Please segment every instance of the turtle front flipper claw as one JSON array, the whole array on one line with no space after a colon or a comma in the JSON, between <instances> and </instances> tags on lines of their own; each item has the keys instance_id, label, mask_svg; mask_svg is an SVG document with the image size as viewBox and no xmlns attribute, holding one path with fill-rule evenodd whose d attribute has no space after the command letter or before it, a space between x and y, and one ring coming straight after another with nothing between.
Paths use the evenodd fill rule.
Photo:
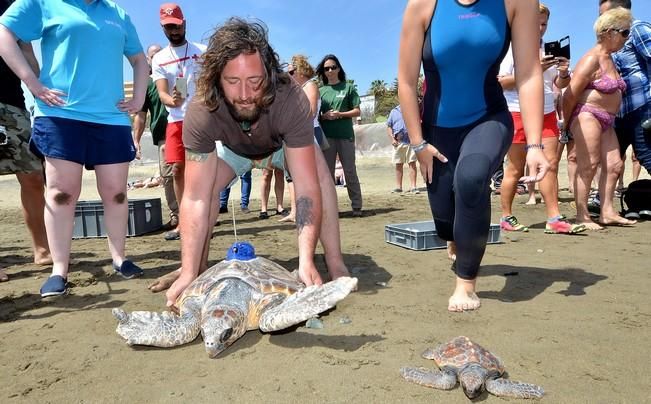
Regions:
<instances>
[{"instance_id":1,"label":"turtle front flipper claw","mask_svg":"<svg viewBox=\"0 0 651 404\"><path fill-rule=\"evenodd\" d=\"M543 397L544 391L542 387L536 385L503 379L487 380L485 384L487 391L497 396L527 399L539 399Z\"/></svg>"},{"instance_id":2,"label":"turtle front flipper claw","mask_svg":"<svg viewBox=\"0 0 651 404\"><path fill-rule=\"evenodd\" d=\"M345 277L341 277L319 286L313 285L299 291L287 297L283 302L276 306L268 309L261 315L259 323L259 329L263 332L278 331L307 320L335 306L340 301L357 288L357 278Z\"/></svg>"},{"instance_id":3,"label":"turtle front flipper claw","mask_svg":"<svg viewBox=\"0 0 651 404\"><path fill-rule=\"evenodd\" d=\"M429 387L444 390L449 390L455 387L457 383L457 378L455 373L423 368L403 367L400 372L404 379L410 382Z\"/></svg>"},{"instance_id":4,"label":"turtle front flipper claw","mask_svg":"<svg viewBox=\"0 0 651 404\"><path fill-rule=\"evenodd\" d=\"M200 320L190 312L185 313L182 317L170 312L161 313L142 311L135 311L129 314L118 308L114 308L112 312L114 316L118 321L116 332L123 337L128 345L145 345L161 347L170 347L189 343L197 337L200 331Z\"/></svg>"}]
</instances>

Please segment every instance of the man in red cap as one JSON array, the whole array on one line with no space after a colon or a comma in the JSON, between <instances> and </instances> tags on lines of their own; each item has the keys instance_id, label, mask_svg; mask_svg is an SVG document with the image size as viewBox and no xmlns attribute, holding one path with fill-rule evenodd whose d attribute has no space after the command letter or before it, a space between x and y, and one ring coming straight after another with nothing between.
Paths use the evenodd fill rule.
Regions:
<instances>
[{"instance_id":1,"label":"man in red cap","mask_svg":"<svg viewBox=\"0 0 651 404\"><path fill-rule=\"evenodd\" d=\"M173 165L173 183L177 201L181 202L184 188L184 172L185 150L181 138L184 117L186 110L195 91L195 77L198 73L200 56L206 49L205 45L192 42L186 40L186 22L181 9L176 3L165 3L160 6L159 14L161 26L165 35L169 41L169 45L156 54L152 60L152 78L156 85L161 100L168 112L168 123L165 136L165 160L168 164ZM181 238L177 228L165 233L165 239L172 240Z\"/></svg>"}]
</instances>

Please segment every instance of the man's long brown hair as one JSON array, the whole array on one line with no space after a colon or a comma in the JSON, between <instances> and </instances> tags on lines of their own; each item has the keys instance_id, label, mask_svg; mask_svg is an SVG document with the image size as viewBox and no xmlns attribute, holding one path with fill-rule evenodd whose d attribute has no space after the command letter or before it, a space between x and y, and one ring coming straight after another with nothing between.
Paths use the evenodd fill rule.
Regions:
<instances>
[{"instance_id":1,"label":"man's long brown hair","mask_svg":"<svg viewBox=\"0 0 651 404\"><path fill-rule=\"evenodd\" d=\"M219 102L224 97L220 82L221 75L226 64L241 54L250 54L259 53L265 70L262 99L259 106L266 109L273 102L278 84L289 82L289 77L283 71L278 55L268 43L268 30L262 21L257 20L249 22L233 16L214 32L210 38L207 50L202 56L202 67L197 80L197 95L211 111L217 109Z\"/></svg>"}]
</instances>

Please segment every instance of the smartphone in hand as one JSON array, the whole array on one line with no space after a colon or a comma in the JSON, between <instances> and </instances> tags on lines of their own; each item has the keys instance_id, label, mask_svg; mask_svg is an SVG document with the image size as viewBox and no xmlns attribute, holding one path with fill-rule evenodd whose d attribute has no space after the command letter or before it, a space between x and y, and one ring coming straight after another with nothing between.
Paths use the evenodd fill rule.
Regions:
<instances>
[{"instance_id":1,"label":"smartphone in hand","mask_svg":"<svg viewBox=\"0 0 651 404\"><path fill-rule=\"evenodd\" d=\"M176 91L178 92L183 99L187 98L187 78L185 77L178 77L176 78L175 87Z\"/></svg>"}]
</instances>

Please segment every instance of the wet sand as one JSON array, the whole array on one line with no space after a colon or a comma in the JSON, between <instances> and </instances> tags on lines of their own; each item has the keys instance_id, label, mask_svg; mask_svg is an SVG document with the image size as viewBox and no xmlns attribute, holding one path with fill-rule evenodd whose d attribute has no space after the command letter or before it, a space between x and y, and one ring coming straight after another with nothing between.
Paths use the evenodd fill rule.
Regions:
<instances>
[{"instance_id":1,"label":"wet sand","mask_svg":"<svg viewBox=\"0 0 651 404\"><path fill-rule=\"evenodd\" d=\"M5 403L34 402L73 403L202 402L457 403L468 402L458 387L448 393L404 382L397 371L403 365L434 366L419 355L424 349L464 334L492 351L504 361L510 378L543 385L548 403L638 403L651 401L648 386L651 311L649 307L649 238L651 222L643 222L632 228L610 227L603 231L574 236L544 235L545 205L525 206L526 196L517 196L513 210L522 223L531 225L530 233L502 233L502 244L488 246L477 285L483 306L476 312L450 314L445 308L455 280L445 250L413 251L384 243L384 225L431 219L425 191L418 195L394 194L393 170L387 159L361 157L359 162L366 216L353 219L345 189L338 188L344 256L349 267L360 283L359 290L322 317L324 329L310 329L300 326L273 335L250 331L215 360L208 359L199 339L185 346L172 349L127 346L116 333L111 308L121 307L127 310L163 310L165 296L147 291L146 284L180 265L179 241L164 241L161 232L127 239L127 254L145 270L145 277L126 281L112 274L106 239L73 240L70 295L43 301L37 292L51 268L33 266L28 235L20 215L18 184L12 177L0 177L0 219L2 226L0 261L12 280L0 285L0 401ZM253 241L258 253L292 270L298 266L295 233L290 224L277 223L278 215L259 221L259 173L255 173L251 214L236 213L238 238ZM223 224L214 228L210 258L213 263L222 259L226 248L234 241L233 225L223 216ZM82 198L95 200L94 180L87 174ZM561 212L573 219L570 195L561 191ZM162 196L162 189L130 191L129 197ZM493 195L493 220L498 221L499 198ZM316 261L324 277L327 271L320 250ZM485 403L499 403L500 398L484 395Z\"/></svg>"}]
</instances>

